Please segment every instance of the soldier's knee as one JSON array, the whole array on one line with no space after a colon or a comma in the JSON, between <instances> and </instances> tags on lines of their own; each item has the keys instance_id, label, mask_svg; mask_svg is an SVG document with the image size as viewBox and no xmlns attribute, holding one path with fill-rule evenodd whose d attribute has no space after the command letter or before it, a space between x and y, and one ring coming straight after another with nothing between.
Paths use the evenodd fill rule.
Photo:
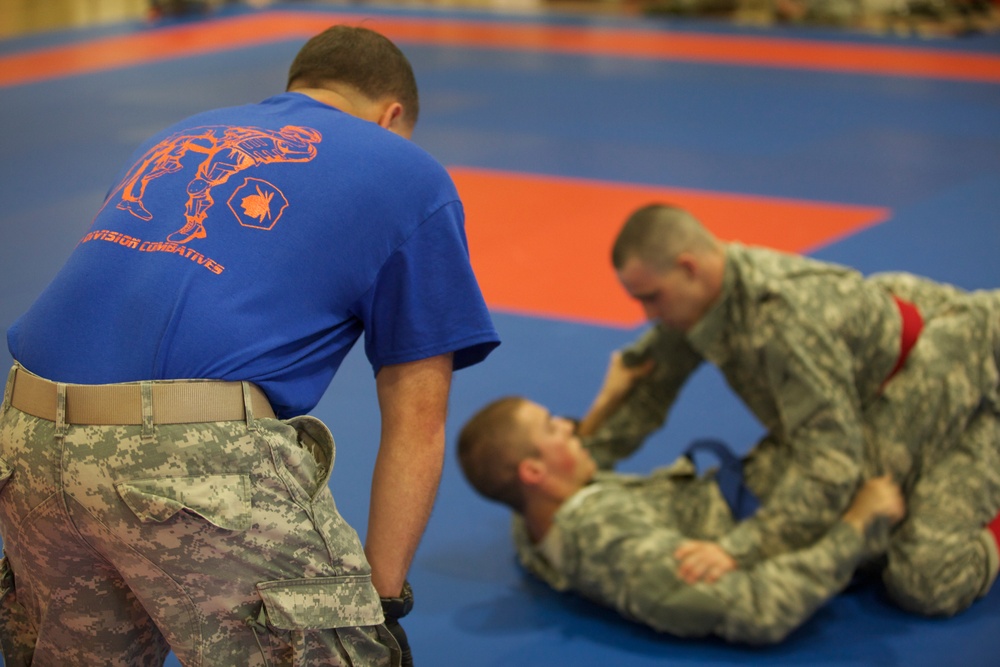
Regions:
<instances>
[{"instance_id":1,"label":"soldier's knee","mask_svg":"<svg viewBox=\"0 0 1000 667\"><path fill-rule=\"evenodd\" d=\"M898 553L891 554L886 568L883 573L883 581L890 599L904 610L926 616L951 616L964 610L980 595L984 584L983 576L977 567L965 559L931 559L917 560L903 557Z\"/></svg>"},{"instance_id":2,"label":"soldier's knee","mask_svg":"<svg viewBox=\"0 0 1000 667\"><path fill-rule=\"evenodd\" d=\"M886 577L885 583L888 594L891 600L901 608L912 613L928 616L951 616L967 608L976 596L957 595L953 592L939 589L921 587L929 584L913 585L913 580L896 577Z\"/></svg>"}]
</instances>

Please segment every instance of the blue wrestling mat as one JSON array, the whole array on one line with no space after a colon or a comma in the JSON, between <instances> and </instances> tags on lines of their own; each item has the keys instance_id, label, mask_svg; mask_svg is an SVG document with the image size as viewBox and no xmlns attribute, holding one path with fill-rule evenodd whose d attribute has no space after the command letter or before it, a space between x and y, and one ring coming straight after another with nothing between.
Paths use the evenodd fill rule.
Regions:
<instances>
[{"instance_id":1,"label":"blue wrestling mat","mask_svg":"<svg viewBox=\"0 0 1000 667\"><path fill-rule=\"evenodd\" d=\"M416 11L288 3L265 10L222 13L187 22L128 25L0 40L0 150L6 169L0 184L0 326L5 330L42 290L81 237L123 161L144 137L197 110L260 100L283 89L287 65L305 38L333 21L364 22L396 39L415 65L423 109L414 139L451 169L468 208L470 248L504 343L484 364L456 374L451 400L448 458L436 508L411 572L417 607L405 623L418 667L737 665L984 667L1000 664L1000 593L996 590L955 619L922 619L890 606L877 582L856 586L832 601L778 647L750 648L661 636L577 597L554 593L516 566L505 510L480 499L465 485L455 461L454 439L461 424L481 405L504 394L524 394L565 414L581 415L599 385L609 353L641 331L640 313L608 279L606 242L620 223L619 213L652 198L673 197L734 238L794 249L865 271L908 270L971 289L1000 287L1000 38L984 35L943 42L855 36L800 29L763 30L689 21ZM373 377L360 349L354 349L315 414L331 427L339 447L331 485L342 513L363 534L379 424ZM623 467L636 472L671 462L691 439L716 436L738 449L748 447L762 431L713 370L701 370L685 389L669 424ZM3 345L0 366L12 361Z\"/></svg>"}]
</instances>

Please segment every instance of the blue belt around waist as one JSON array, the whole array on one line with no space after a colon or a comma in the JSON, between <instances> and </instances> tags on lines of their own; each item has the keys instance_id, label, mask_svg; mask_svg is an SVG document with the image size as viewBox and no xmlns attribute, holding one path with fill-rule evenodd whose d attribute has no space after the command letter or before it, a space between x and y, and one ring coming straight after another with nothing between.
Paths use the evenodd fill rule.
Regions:
<instances>
[{"instance_id":1,"label":"blue belt around waist","mask_svg":"<svg viewBox=\"0 0 1000 667\"><path fill-rule=\"evenodd\" d=\"M694 462L694 454L705 452L713 454L719 464L716 476L716 480L722 495L728 504L735 519L742 520L754 514L760 506L759 500L745 484L743 473L743 460L732 452L726 444L718 440L710 439L699 439L690 443L683 454Z\"/></svg>"}]
</instances>

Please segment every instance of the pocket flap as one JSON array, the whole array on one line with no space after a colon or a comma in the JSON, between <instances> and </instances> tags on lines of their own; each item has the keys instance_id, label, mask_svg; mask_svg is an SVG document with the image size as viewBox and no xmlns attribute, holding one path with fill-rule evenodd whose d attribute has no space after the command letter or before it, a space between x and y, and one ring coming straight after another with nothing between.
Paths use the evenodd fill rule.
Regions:
<instances>
[{"instance_id":1,"label":"pocket flap","mask_svg":"<svg viewBox=\"0 0 1000 667\"><path fill-rule=\"evenodd\" d=\"M142 522L163 522L185 509L224 529L236 531L247 531L251 525L250 481L248 475L234 474L132 480L115 484L119 496Z\"/></svg>"},{"instance_id":2,"label":"pocket flap","mask_svg":"<svg viewBox=\"0 0 1000 667\"><path fill-rule=\"evenodd\" d=\"M377 625L383 622L381 603L368 575L299 579L265 582L257 585L270 625L280 630L313 629Z\"/></svg>"}]
</instances>

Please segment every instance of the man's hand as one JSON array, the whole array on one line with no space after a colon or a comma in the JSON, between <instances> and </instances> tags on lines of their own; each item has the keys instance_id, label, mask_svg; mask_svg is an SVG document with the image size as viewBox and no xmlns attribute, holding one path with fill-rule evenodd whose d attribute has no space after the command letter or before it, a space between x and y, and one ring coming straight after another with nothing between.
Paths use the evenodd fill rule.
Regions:
<instances>
[{"instance_id":1,"label":"man's hand","mask_svg":"<svg viewBox=\"0 0 1000 667\"><path fill-rule=\"evenodd\" d=\"M841 519L856 529L859 534L864 534L868 525L877 517L881 516L887 519L890 525L895 525L905 516L906 506L900 487L895 483L890 475L885 475L880 477L869 479L861 487Z\"/></svg>"},{"instance_id":2,"label":"man's hand","mask_svg":"<svg viewBox=\"0 0 1000 667\"><path fill-rule=\"evenodd\" d=\"M577 435L586 436L593 435L597 430L619 407L638 380L650 374L655 366L655 360L648 359L635 366L626 366L621 351L614 351L611 355L604 379L597 395L587 413L577 426Z\"/></svg>"},{"instance_id":3,"label":"man's hand","mask_svg":"<svg viewBox=\"0 0 1000 667\"><path fill-rule=\"evenodd\" d=\"M399 645L401 653L401 658L400 667L413 667L413 660L408 638L398 619L394 618L386 617L385 622L386 629L391 633Z\"/></svg>"},{"instance_id":4,"label":"man's hand","mask_svg":"<svg viewBox=\"0 0 1000 667\"><path fill-rule=\"evenodd\" d=\"M651 358L640 362L633 366L626 365L624 354L616 350L611 355L602 385L601 392L611 398L619 398L627 394L639 379L650 374L655 367L655 360Z\"/></svg>"},{"instance_id":5,"label":"man's hand","mask_svg":"<svg viewBox=\"0 0 1000 667\"><path fill-rule=\"evenodd\" d=\"M413 658L406 633L400 624L399 619L408 615L412 608L414 603L413 593L410 584L405 582L400 596L392 598L381 598L385 626L399 645L401 654L401 667L413 667Z\"/></svg>"},{"instance_id":6,"label":"man's hand","mask_svg":"<svg viewBox=\"0 0 1000 667\"><path fill-rule=\"evenodd\" d=\"M689 584L693 584L699 581L710 583L715 582L728 572L737 569L737 562L715 542L692 540L687 540L680 545L673 555L679 561L678 574L682 580Z\"/></svg>"}]
</instances>

